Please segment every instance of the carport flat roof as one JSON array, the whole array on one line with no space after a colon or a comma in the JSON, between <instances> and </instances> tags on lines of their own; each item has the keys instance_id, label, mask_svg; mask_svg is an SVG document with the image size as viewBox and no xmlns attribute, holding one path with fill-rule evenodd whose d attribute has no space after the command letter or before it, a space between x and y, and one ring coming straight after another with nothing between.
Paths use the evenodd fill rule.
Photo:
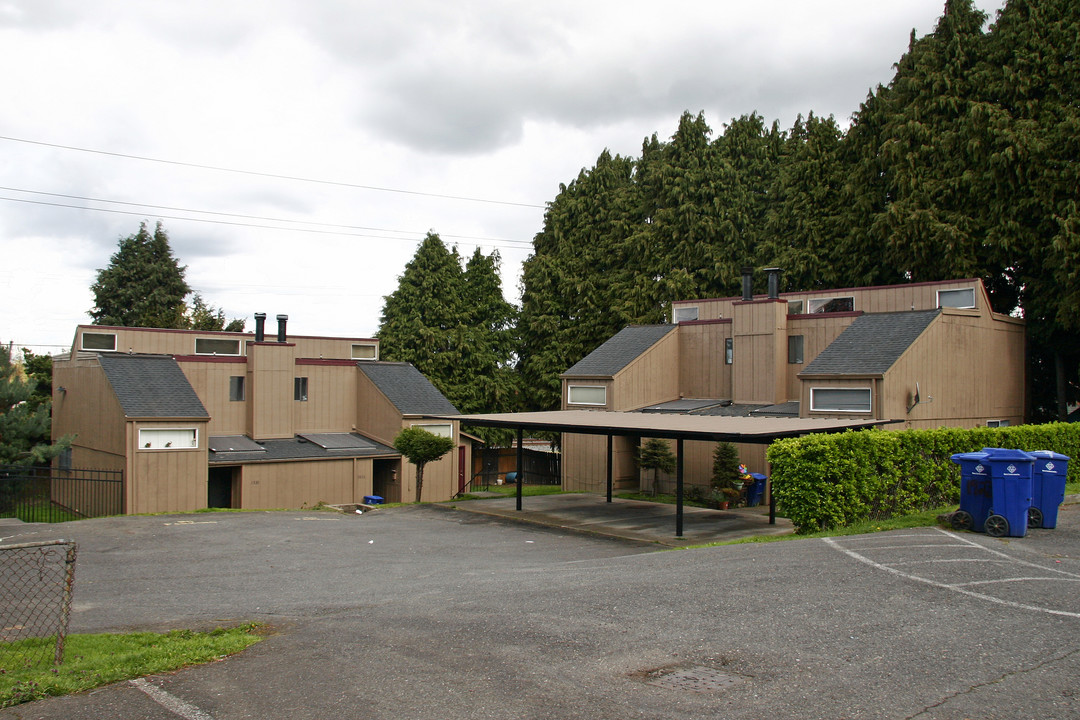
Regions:
<instances>
[{"instance_id":1,"label":"carport flat roof","mask_svg":"<svg viewBox=\"0 0 1080 720\"><path fill-rule=\"evenodd\" d=\"M466 425L602 435L638 435L661 438L767 444L779 438L792 437L813 433L833 433L851 429L862 429L898 422L891 420L840 418L733 417L580 410L443 416L439 419L457 420Z\"/></svg>"}]
</instances>

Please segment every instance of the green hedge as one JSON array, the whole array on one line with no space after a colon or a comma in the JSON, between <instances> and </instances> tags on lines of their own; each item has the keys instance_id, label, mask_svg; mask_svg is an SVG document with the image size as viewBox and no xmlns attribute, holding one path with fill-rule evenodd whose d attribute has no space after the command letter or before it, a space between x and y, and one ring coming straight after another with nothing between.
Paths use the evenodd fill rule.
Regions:
<instances>
[{"instance_id":1,"label":"green hedge","mask_svg":"<svg viewBox=\"0 0 1080 720\"><path fill-rule=\"evenodd\" d=\"M959 502L959 467L949 459L952 454L979 450L984 447L1001 447L1028 450L1052 450L1075 459L1080 455L1080 423L1054 423L993 428L916 430L898 431L870 430L829 435L819 434L775 441L768 449L773 491L780 514L792 520L797 532L804 533L839 527L863 521L899 516ZM1080 461L1069 465L1069 482L1075 481L1080 470Z\"/></svg>"}]
</instances>

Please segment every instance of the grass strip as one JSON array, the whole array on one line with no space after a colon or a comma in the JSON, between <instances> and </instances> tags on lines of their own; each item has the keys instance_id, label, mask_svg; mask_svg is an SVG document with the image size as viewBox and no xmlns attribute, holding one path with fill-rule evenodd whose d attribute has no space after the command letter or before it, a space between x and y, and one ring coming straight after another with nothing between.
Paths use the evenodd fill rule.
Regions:
<instances>
[{"instance_id":1,"label":"grass strip","mask_svg":"<svg viewBox=\"0 0 1080 720\"><path fill-rule=\"evenodd\" d=\"M44 663L30 664L19 660L20 654L10 651L12 643L0 643L0 658L4 658L4 667L0 668L0 708L7 707L47 697L78 692L117 682L219 660L236 653L259 641L261 624L251 623L237 627L216 629L207 633L178 629L165 633L138 632L125 634L73 634L66 637L64 661L59 667ZM44 656L51 657L51 648L56 639L43 638L34 640L47 647ZM18 642L24 650L26 640Z\"/></svg>"}]
</instances>

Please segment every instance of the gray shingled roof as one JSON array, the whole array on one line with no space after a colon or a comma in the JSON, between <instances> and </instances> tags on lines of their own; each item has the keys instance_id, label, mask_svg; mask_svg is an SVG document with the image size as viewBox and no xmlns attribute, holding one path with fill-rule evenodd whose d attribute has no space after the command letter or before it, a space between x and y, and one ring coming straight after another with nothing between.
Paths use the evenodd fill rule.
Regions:
<instances>
[{"instance_id":1,"label":"gray shingled roof","mask_svg":"<svg viewBox=\"0 0 1080 720\"><path fill-rule=\"evenodd\" d=\"M628 326L609 339L577 363L563 373L563 377L570 376L612 376L616 374L669 333L676 329L677 325L651 325L647 326Z\"/></svg>"},{"instance_id":2,"label":"gray shingled roof","mask_svg":"<svg viewBox=\"0 0 1080 720\"><path fill-rule=\"evenodd\" d=\"M98 356L100 364L126 416L130 418L210 418L208 413L174 358L166 355L112 354L103 353Z\"/></svg>"},{"instance_id":3,"label":"gray shingled roof","mask_svg":"<svg viewBox=\"0 0 1080 720\"><path fill-rule=\"evenodd\" d=\"M802 371L799 375L880 375L887 371L940 313L939 309L924 311L865 314L859 317Z\"/></svg>"},{"instance_id":4,"label":"gray shingled roof","mask_svg":"<svg viewBox=\"0 0 1080 720\"><path fill-rule=\"evenodd\" d=\"M395 362L378 362L360 361L357 365L361 370L403 415L437 415L458 414L457 410L443 394L421 373L411 363Z\"/></svg>"},{"instance_id":5,"label":"gray shingled roof","mask_svg":"<svg viewBox=\"0 0 1080 720\"><path fill-rule=\"evenodd\" d=\"M259 462L271 462L287 460L322 460L338 458L365 457L400 457L400 453L393 448L369 439L366 448L326 449L315 443L306 441L299 437L286 439L267 440L257 443L259 450L229 451L209 452L208 464L214 465Z\"/></svg>"}]
</instances>

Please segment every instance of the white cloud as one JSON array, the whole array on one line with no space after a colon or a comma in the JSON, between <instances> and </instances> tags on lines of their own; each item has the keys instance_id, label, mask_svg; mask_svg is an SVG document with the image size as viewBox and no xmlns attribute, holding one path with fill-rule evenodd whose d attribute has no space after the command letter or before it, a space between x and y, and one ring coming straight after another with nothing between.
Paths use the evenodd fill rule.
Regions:
<instances>
[{"instance_id":1,"label":"white cloud","mask_svg":"<svg viewBox=\"0 0 1080 720\"><path fill-rule=\"evenodd\" d=\"M382 304L426 231L433 229L468 255L476 245L502 253L507 295L516 296L519 267L542 223L543 208L432 197L450 195L542 206L604 150L637 157L645 136L670 137L683 110L703 111L713 129L752 110L787 127L801 111L847 118L874 85L888 82L912 30L930 32L941 10L941 0L917 0L885 6L852 0L812 3L791 0L635 2L553 0L545 3L414 0L385 3L349 0L152 3L131 0L0 0L0 63L13 70L0 76L5 111L0 111L0 136L175 161L167 164L0 139L0 187L214 212L215 223L193 222L185 212L0 191L0 281L0 340L42 344L66 343L92 303L88 288L95 269L106 265L118 238L162 217L191 284L230 316L286 312L294 332L361 335L374 334ZM318 233L256 227L282 224L259 218L289 218ZM346 185L304 182L269 175L336 181ZM54 204L110 208L112 213L79 210ZM194 165L245 170L251 173L216 172ZM979 0L980 6L995 11L1001 0ZM359 185L407 191L382 193Z\"/></svg>"}]
</instances>

